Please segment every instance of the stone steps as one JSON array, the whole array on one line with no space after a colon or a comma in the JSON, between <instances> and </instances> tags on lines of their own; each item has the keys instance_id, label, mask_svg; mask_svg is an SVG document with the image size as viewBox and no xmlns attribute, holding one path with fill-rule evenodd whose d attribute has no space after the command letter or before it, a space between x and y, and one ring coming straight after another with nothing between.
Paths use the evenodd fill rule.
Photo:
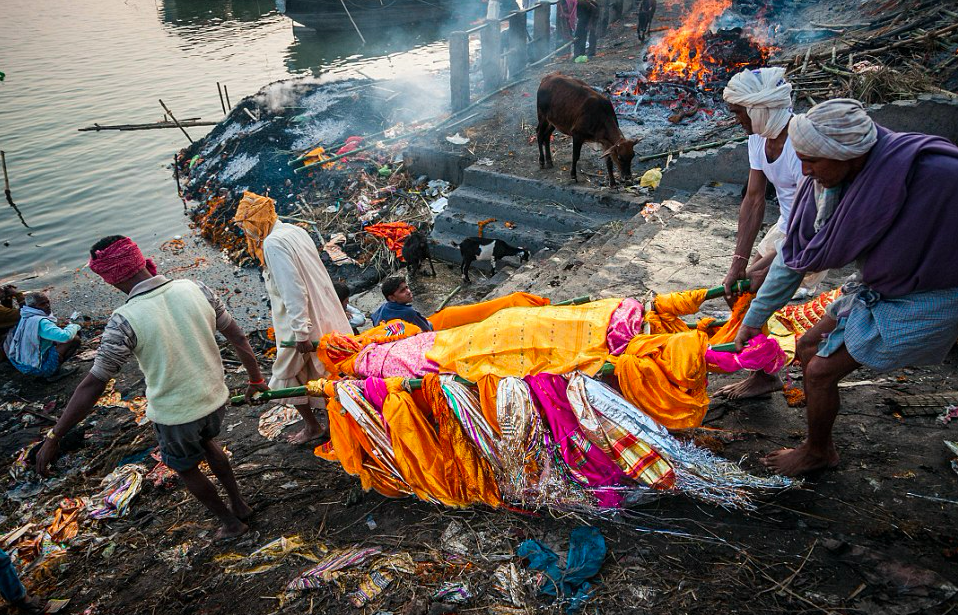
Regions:
<instances>
[{"instance_id":1,"label":"stone steps","mask_svg":"<svg viewBox=\"0 0 958 615\"><path fill-rule=\"evenodd\" d=\"M515 246L524 247L535 253L547 248L556 251L578 235L591 233L610 222L627 220L641 210L647 199L629 193L595 189L577 185L558 185L470 166L463 174L463 184L449 195L447 209L437 216L430 239L433 257L455 263L460 261L459 249L453 245L478 234L478 222L493 217L497 221L484 227L483 236L503 240ZM506 221L514 228L507 228Z\"/></svg>"}]
</instances>

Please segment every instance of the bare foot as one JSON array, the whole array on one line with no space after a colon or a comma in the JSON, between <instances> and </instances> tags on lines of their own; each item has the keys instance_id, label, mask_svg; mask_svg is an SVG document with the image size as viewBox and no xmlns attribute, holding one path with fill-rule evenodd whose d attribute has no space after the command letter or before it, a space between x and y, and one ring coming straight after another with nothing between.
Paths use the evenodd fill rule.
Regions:
<instances>
[{"instance_id":1,"label":"bare foot","mask_svg":"<svg viewBox=\"0 0 958 615\"><path fill-rule=\"evenodd\" d=\"M249 527L237 518L235 521L221 526L214 536L214 541L218 542L238 537L249 531Z\"/></svg>"},{"instance_id":2,"label":"bare foot","mask_svg":"<svg viewBox=\"0 0 958 615\"><path fill-rule=\"evenodd\" d=\"M820 470L833 469L839 465L839 454L832 444L824 455L811 451L805 442L795 449L782 449L771 453L760 460L766 468L778 474L795 477Z\"/></svg>"},{"instance_id":3,"label":"bare foot","mask_svg":"<svg viewBox=\"0 0 958 615\"><path fill-rule=\"evenodd\" d=\"M714 394L714 397L724 397L730 400L734 400L758 397L782 390L783 384L780 378L777 374L770 375L762 371L757 371L750 374L745 380L722 387Z\"/></svg>"},{"instance_id":4,"label":"bare foot","mask_svg":"<svg viewBox=\"0 0 958 615\"><path fill-rule=\"evenodd\" d=\"M321 429L318 425L312 426L308 425L300 431L287 437L287 442L298 445L317 440L329 440L329 434L328 429L326 430Z\"/></svg>"},{"instance_id":5,"label":"bare foot","mask_svg":"<svg viewBox=\"0 0 958 615\"><path fill-rule=\"evenodd\" d=\"M254 511L246 502L242 502L240 506L231 506L231 511L237 519L244 523L248 522L254 516Z\"/></svg>"}]
</instances>

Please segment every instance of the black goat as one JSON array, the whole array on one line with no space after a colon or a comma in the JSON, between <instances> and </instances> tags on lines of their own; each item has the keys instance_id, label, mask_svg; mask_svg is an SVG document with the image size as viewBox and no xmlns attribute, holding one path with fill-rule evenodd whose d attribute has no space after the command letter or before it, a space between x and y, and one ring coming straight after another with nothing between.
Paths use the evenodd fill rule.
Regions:
<instances>
[{"instance_id":1,"label":"black goat","mask_svg":"<svg viewBox=\"0 0 958 615\"><path fill-rule=\"evenodd\" d=\"M531 253L523 247L514 247L502 240L482 237L471 237L463 240L459 245L462 260L461 265L462 278L465 283L471 283L467 272L474 261L491 261L492 273L496 273L497 260L510 256L519 255L520 263L528 261Z\"/></svg>"},{"instance_id":2,"label":"black goat","mask_svg":"<svg viewBox=\"0 0 958 615\"><path fill-rule=\"evenodd\" d=\"M409 279L413 278L418 272L423 262L428 261L434 278L436 274L432 261L427 238L420 231L416 231L408 235L404 241L401 253L407 267Z\"/></svg>"}]
</instances>

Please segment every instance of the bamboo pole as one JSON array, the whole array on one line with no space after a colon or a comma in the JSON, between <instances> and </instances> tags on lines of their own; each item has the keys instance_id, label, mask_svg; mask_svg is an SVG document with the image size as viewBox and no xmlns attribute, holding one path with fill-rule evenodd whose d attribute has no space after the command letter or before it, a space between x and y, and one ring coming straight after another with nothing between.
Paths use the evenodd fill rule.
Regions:
<instances>
[{"instance_id":1,"label":"bamboo pole","mask_svg":"<svg viewBox=\"0 0 958 615\"><path fill-rule=\"evenodd\" d=\"M229 98L227 86L224 83L223 88L223 93L226 100L226 104L228 109L230 110L233 108L232 106Z\"/></svg>"},{"instance_id":2,"label":"bamboo pole","mask_svg":"<svg viewBox=\"0 0 958 615\"><path fill-rule=\"evenodd\" d=\"M194 142L192 138L191 138L183 127L175 117L174 117L172 113L162 100L163 99L159 99L159 102L162 107L176 125L183 133L192 145Z\"/></svg>"},{"instance_id":3,"label":"bamboo pole","mask_svg":"<svg viewBox=\"0 0 958 615\"><path fill-rule=\"evenodd\" d=\"M227 114L227 110L226 105L224 100L222 88L220 82L216 82L219 98L221 105L222 110L225 116Z\"/></svg>"},{"instance_id":4,"label":"bamboo pole","mask_svg":"<svg viewBox=\"0 0 958 615\"><path fill-rule=\"evenodd\" d=\"M30 228L15 202L13 202L6 163L5 151L0 150L0 162L2 162L2 169L4 181L4 191L5 197L9 205L13 208L22 224L25 228Z\"/></svg>"},{"instance_id":5,"label":"bamboo pole","mask_svg":"<svg viewBox=\"0 0 958 615\"><path fill-rule=\"evenodd\" d=\"M672 155L678 155L687 152L716 148L727 144L744 141L749 137L746 135L741 136L726 140L707 143L696 146L662 152L655 154L640 157L636 160L643 162L665 157Z\"/></svg>"}]
</instances>

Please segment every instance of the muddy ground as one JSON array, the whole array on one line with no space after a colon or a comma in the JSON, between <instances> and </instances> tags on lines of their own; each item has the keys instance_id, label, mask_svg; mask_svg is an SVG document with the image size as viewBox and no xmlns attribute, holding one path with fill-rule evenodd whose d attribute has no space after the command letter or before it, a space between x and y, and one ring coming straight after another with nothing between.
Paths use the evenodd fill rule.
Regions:
<instances>
[{"instance_id":1,"label":"muddy ground","mask_svg":"<svg viewBox=\"0 0 958 615\"><path fill-rule=\"evenodd\" d=\"M70 598L69 613L394 613L399 614L560 612L545 599L528 594L511 604L495 592L492 574L525 538L539 538L564 557L571 529L585 523L598 526L607 540L608 554L583 613L924 613L943 615L958 611L954 584L958 578L958 479L942 440L957 440L955 423L943 426L935 418L958 394L958 351L953 350L944 365L879 374L857 371L842 384L843 409L834 434L843 459L839 469L813 476L801 486L777 494L758 494L752 511L729 511L677 496L631 507L614 517L590 518L577 513L530 514L482 508L453 510L410 499L393 500L361 491L358 481L306 449L264 439L256 429L263 407L236 407L226 416L221 440L230 452L242 488L256 512L250 534L225 545L211 543L216 524L176 481L168 487L146 486L124 519L83 522L79 538L46 574L29 577L28 583L46 598ZM54 510L60 498L95 494L102 478L124 460L141 457L156 445L149 425L136 426L132 412L123 408L99 408L86 422L58 467L59 477L19 502L25 489L6 493L0 506L0 534L44 518ZM341 586L283 597L285 584L314 564L295 554L284 559L276 567L256 575L231 575L216 557L231 553L246 555L278 537L299 535L312 553L359 544L412 555L416 572L402 573L375 601L358 609L344 595L357 587L359 576L345 576ZM763 453L800 442L804 432L804 409L788 407L780 394L746 402L713 401L703 429L686 434L756 473L765 472L757 460ZM51 424L36 413L57 416L91 363L79 360L80 372L55 384L25 379L4 363L0 368L0 468L5 475L14 455ZM202 279L230 297L230 307L248 330L261 357L265 354L267 308L256 272L237 269L188 239L185 253L161 271L189 266L201 253L206 261L173 273ZM495 129L472 134L476 157L517 160L513 172L540 173L528 142L535 113L514 114L506 102L493 108ZM119 296L81 270L74 285L54 292L54 308L63 315L77 308L91 318L83 334L85 350L93 349L104 319ZM453 269L437 262L438 278L415 281L418 308L429 313L459 284ZM562 64L571 74L596 75L623 70L610 50L633 44L628 21L604 42L605 55L586 65ZM444 581L467 581L474 598L460 607L430 599ZM129 364L115 385L125 399L143 394L142 374ZM888 402L899 395L938 395L913 416ZM246 378L225 348L230 389L240 391ZM531 108L536 79L511 94ZM456 303L478 297L487 287L478 284L453 298ZM353 302L368 311L380 302L374 290ZM710 382L710 392L734 379L726 375ZM800 373L793 367L789 376L800 386Z\"/></svg>"}]
</instances>

